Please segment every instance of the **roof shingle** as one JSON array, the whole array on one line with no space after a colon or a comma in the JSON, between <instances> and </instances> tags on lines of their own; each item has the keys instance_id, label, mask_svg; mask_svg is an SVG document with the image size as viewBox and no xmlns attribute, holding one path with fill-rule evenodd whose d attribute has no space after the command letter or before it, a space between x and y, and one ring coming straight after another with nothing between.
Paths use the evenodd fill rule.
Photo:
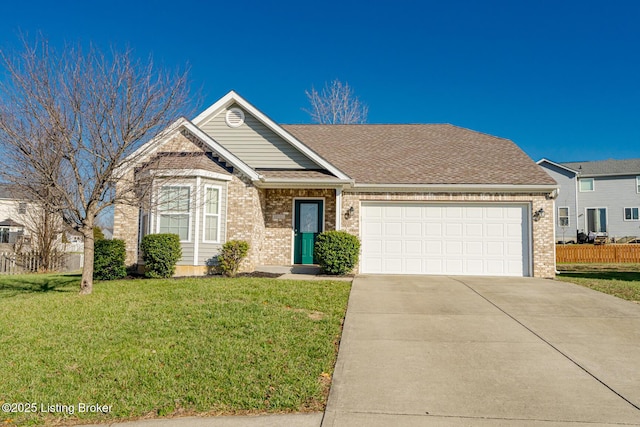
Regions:
<instances>
[{"instance_id":1,"label":"roof shingle","mask_svg":"<svg viewBox=\"0 0 640 427\"><path fill-rule=\"evenodd\" d=\"M526 155L516 144L509 140L446 124L387 125L375 124L359 125L282 125L283 128L359 183L374 184L490 184L523 185L555 185L555 181Z\"/></svg>"},{"instance_id":2,"label":"roof shingle","mask_svg":"<svg viewBox=\"0 0 640 427\"><path fill-rule=\"evenodd\" d=\"M621 160L607 159L609 160L581 162L572 162L560 163L561 165L580 173L581 176L595 176L618 175L640 175L640 159L629 159Z\"/></svg>"}]
</instances>

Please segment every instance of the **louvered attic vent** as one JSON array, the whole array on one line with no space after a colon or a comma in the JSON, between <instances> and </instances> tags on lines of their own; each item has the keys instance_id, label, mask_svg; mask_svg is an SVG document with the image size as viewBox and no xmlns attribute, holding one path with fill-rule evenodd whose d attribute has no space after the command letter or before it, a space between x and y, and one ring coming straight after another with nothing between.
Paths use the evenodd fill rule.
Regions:
<instances>
[{"instance_id":1,"label":"louvered attic vent","mask_svg":"<svg viewBox=\"0 0 640 427\"><path fill-rule=\"evenodd\" d=\"M227 111L225 118L225 121L228 126L233 128L241 126L244 122L245 118L244 112L238 108L232 108Z\"/></svg>"}]
</instances>

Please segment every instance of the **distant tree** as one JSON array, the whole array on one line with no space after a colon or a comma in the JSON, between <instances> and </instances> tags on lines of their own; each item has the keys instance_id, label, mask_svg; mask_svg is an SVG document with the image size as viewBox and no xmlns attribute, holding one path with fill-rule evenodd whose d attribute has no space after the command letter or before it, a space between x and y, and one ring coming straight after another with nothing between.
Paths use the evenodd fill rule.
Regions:
<instances>
[{"instance_id":1,"label":"distant tree","mask_svg":"<svg viewBox=\"0 0 640 427\"><path fill-rule=\"evenodd\" d=\"M168 72L155 67L152 60L135 60L131 50L102 52L93 46L84 51L80 46L68 46L57 52L42 36L33 43L23 40L22 50L14 51L0 51L0 63L6 75L0 79L0 150L2 154L1 178L18 186L22 192L37 204L48 206L70 226L81 233L84 239L84 264L80 288L81 295L93 292L94 240L93 228L100 213L116 203L125 203L115 191L116 174L131 161L137 161L131 155L145 142L155 137L180 116L186 114L185 108L189 100L187 72Z\"/></svg>"},{"instance_id":2,"label":"distant tree","mask_svg":"<svg viewBox=\"0 0 640 427\"><path fill-rule=\"evenodd\" d=\"M347 82L343 83L337 79L326 84L320 93L313 86L310 91L305 91L311 107L303 110L309 113L314 123L327 124L355 124L366 123L368 112L368 106L362 103L354 93L352 88Z\"/></svg>"}]
</instances>

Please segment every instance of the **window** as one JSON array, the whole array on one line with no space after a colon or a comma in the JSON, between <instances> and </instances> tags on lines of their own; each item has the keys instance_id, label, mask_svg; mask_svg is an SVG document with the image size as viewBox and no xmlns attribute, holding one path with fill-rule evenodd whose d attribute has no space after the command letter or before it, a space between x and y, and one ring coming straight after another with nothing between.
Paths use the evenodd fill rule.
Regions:
<instances>
[{"instance_id":1,"label":"window","mask_svg":"<svg viewBox=\"0 0 640 427\"><path fill-rule=\"evenodd\" d=\"M562 227L568 227L569 225L569 208L567 207L559 207L558 210L558 225Z\"/></svg>"},{"instance_id":2,"label":"window","mask_svg":"<svg viewBox=\"0 0 640 427\"><path fill-rule=\"evenodd\" d=\"M580 179L579 182L579 191L582 192L587 192L594 191L594 179L592 178L586 178L584 179Z\"/></svg>"},{"instance_id":3,"label":"window","mask_svg":"<svg viewBox=\"0 0 640 427\"><path fill-rule=\"evenodd\" d=\"M640 176L636 176L636 189L637 193L640 193Z\"/></svg>"},{"instance_id":4,"label":"window","mask_svg":"<svg viewBox=\"0 0 640 427\"><path fill-rule=\"evenodd\" d=\"M164 186L160 188L159 207L159 220L158 229L160 233L171 233L179 235L181 241L190 241L190 193L191 189L187 186Z\"/></svg>"},{"instance_id":5,"label":"window","mask_svg":"<svg viewBox=\"0 0 640 427\"><path fill-rule=\"evenodd\" d=\"M0 243L9 243L9 228L3 228L0 228Z\"/></svg>"},{"instance_id":6,"label":"window","mask_svg":"<svg viewBox=\"0 0 640 427\"><path fill-rule=\"evenodd\" d=\"M204 234L203 241L208 242L219 242L220 204L220 191L219 187L205 186L204 215Z\"/></svg>"},{"instance_id":7,"label":"window","mask_svg":"<svg viewBox=\"0 0 640 427\"><path fill-rule=\"evenodd\" d=\"M607 221L606 208L586 208L587 220L587 232L607 232Z\"/></svg>"},{"instance_id":8,"label":"window","mask_svg":"<svg viewBox=\"0 0 640 427\"><path fill-rule=\"evenodd\" d=\"M634 207L632 208L624 208L624 220L627 221L636 221L640 220L639 212L639 208L638 207Z\"/></svg>"},{"instance_id":9,"label":"window","mask_svg":"<svg viewBox=\"0 0 640 427\"><path fill-rule=\"evenodd\" d=\"M21 214L26 214L27 204L28 203L21 202L18 206L18 213Z\"/></svg>"}]
</instances>

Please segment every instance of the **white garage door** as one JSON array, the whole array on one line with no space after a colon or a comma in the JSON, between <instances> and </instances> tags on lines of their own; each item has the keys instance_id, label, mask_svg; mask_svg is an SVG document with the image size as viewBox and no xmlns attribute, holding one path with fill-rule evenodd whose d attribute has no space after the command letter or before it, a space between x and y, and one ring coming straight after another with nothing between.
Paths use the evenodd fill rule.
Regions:
<instances>
[{"instance_id":1,"label":"white garage door","mask_svg":"<svg viewBox=\"0 0 640 427\"><path fill-rule=\"evenodd\" d=\"M504 205L381 203L363 203L361 210L361 226L362 250L361 269L362 273L414 274L479 275L529 276L528 211L526 205L502 204Z\"/></svg>"}]
</instances>

